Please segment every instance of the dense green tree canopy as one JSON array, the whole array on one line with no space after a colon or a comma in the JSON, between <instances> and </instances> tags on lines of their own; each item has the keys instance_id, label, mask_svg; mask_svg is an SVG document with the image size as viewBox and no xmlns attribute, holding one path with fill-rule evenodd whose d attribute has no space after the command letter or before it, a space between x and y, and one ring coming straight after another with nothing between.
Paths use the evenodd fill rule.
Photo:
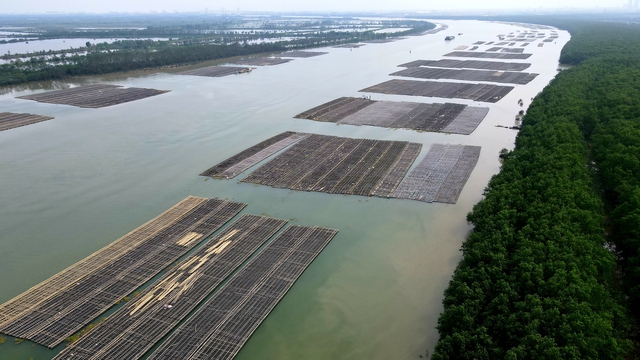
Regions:
<instances>
[{"instance_id":1,"label":"dense green tree canopy","mask_svg":"<svg viewBox=\"0 0 640 360\"><path fill-rule=\"evenodd\" d=\"M638 317L640 297L640 27L626 24L577 21L560 21L556 19L548 22L571 31L572 39L563 50L561 60L576 66L561 73L534 101L525 117L513 151L503 155L504 161L501 172L492 179L485 192L485 199L478 203L467 218L476 226L462 247L463 257L445 294L444 311L439 320L440 339L432 359L623 359L631 353L632 322L625 315L630 311ZM622 275L626 297L620 293L618 273ZM614 244L618 252L610 250L607 240Z\"/></svg>"}]
</instances>

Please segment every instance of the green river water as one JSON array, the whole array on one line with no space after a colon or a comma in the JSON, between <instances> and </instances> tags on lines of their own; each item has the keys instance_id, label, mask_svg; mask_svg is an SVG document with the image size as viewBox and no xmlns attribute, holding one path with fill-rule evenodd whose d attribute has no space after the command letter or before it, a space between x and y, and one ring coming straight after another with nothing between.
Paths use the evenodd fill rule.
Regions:
<instances>
[{"instance_id":1,"label":"green river water","mask_svg":"<svg viewBox=\"0 0 640 360\"><path fill-rule=\"evenodd\" d=\"M73 85L96 82L170 90L164 95L100 109L84 109L62 105L45 104L14 98L60 85L49 83L6 91L0 98L0 111L23 112L55 116L53 120L0 132L0 302L4 302L136 228L189 195L226 198L249 203L243 213L263 214L289 220L291 224L328 226L340 231L243 347L236 360L259 359L417 359L435 346L438 337L436 327L444 291L461 256L460 247L471 228L464 217L482 197L482 193L491 176L499 171L499 150L512 147L517 131L496 127L498 124L512 126L522 98L526 105L555 76L561 47L570 39L567 32L559 31L560 38L539 48L537 42L525 48L533 65L526 71L540 74L531 84L518 87L497 104L480 104L491 108L489 115L471 136L331 124L293 119L293 115L341 96L360 96L357 90L391 79L399 64L418 59L439 59L458 45L470 45L477 40L497 41L496 35L528 30L518 25L471 21L439 21L450 26L446 31L385 44L369 44L357 49L327 48L329 54L270 67L260 67L249 74L212 78L149 72L70 80ZM237 182L245 175L225 182L197 176L200 172L255 143L287 130L353 137L418 142L424 145L419 161L433 143L451 143L483 146L479 161L455 205L291 191ZM16 346L10 336L0 348L0 359L50 359L65 346L50 350L27 341ZM373 100L476 103L471 101L371 94ZM464 33L451 42L444 42L444 36Z\"/></svg>"}]
</instances>

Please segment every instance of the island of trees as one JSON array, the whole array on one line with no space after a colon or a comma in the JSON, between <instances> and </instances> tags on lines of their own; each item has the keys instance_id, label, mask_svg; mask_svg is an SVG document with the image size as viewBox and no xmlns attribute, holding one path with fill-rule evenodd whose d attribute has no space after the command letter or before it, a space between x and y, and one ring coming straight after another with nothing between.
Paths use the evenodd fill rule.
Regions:
<instances>
[{"instance_id":1,"label":"island of trees","mask_svg":"<svg viewBox=\"0 0 640 360\"><path fill-rule=\"evenodd\" d=\"M350 19L282 21L278 19L263 20L256 26L256 19L237 17L206 17L163 18L137 19L149 23L145 29L127 28L131 23L116 23L125 28L77 28L77 24L68 25L55 23L45 23L39 31L36 39L97 38L93 42L89 41L86 47L53 51L42 51L29 54L4 54L0 57L9 63L0 64L0 86L8 86L37 81L57 80L72 76L95 75L168 66L192 64L205 61L265 53L279 53L287 50L336 45L419 34L434 28L434 24L425 21L397 20L354 21ZM389 33L377 31L386 28L398 28L407 30ZM113 43L101 42L99 38L120 38ZM34 25L26 18L14 25ZM112 20L106 19L104 23L114 27ZM166 38L159 40L150 36L161 36Z\"/></svg>"}]
</instances>

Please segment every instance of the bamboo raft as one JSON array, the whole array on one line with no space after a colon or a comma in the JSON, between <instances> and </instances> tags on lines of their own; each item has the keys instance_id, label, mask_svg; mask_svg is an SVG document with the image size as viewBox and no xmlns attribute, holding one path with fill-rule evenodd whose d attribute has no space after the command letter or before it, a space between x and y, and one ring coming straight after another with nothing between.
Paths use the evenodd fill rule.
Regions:
<instances>
[{"instance_id":1,"label":"bamboo raft","mask_svg":"<svg viewBox=\"0 0 640 360\"><path fill-rule=\"evenodd\" d=\"M458 60L442 59L440 60L418 60L399 65L399 67L404 67L408 68L424 66L442 68L465 69L495 70L506 71L524 71L532 65L528 63L516 63L492 61L470 60Z\"/></svg>"},{"instance_id":2,"label":"bamboo raft","mask_svg":"<svg viewBox=\"0 0 640 360\"><path fill-rule=\"evenodd\" d=\"M139 88L125 88L119 85L99 84L76 87L17 97L20 99L32 100L44 103L69 105L84 108L100 108L138 100L168 92L168 90L162 90Z\"/></svg>"},{"instance_id":3,"label":"bamboo raft","mask_svg":"<svg viewBox=\"0 0 640 360\"><path fill-rule=\"evenodd\" d=\"M503 53L509 53L520 54L524 52L524 49L522 48L504 48L500 51ZM525 47L525 46L529 45L529 43L525 43L521 45L521 47Z\"/></svg>"},{"instance_id":4,"label":"bamboo raft","mask_svg":"<svg viewBox=\"0 0 640 360\"><path fill-rule=\"evenodd\" d=\"M427 155L416 168L406 177L409 170L421 151L422 145L408 142L348 138L332 136L311 134L281 153L247 176L241 182L257 184L300 191L312 191L325 193L409 199L428 202L455 203L467 179L478 160L480 148L471 146L445 145L434 145ZM438 178L437 184L432 180Z\"/></svg>"},{"instance_id":5,"label":"bamboo raft","mask_svg":"<svg viewBox=\"0 0 640 360\"><path fill-rule=\"evenodd\" d=\"M506 59L523 59L521 60L528 59L532 54L519 54L503 53L481 52L457 51L455 51L450 53L443 55L449 57L460 57L483 58Z\"/></svg>"},{"instance_id":6,"label":"bamboo raft","mask_svg":"<svg viewBox=\"0 0 640 360\"><path fill-rule=\"evenodd\" d=\"M230 179L245 171L249 168L269 157L279 151L307 137L308 134L289 132L285 132L268 139L247 149L236 155L216 165L199 175L222 179Z\"/></svg>"},{"instance_id":7,"label":"bamboo raft","mask_svg":"<svg viewBox=\"0 0 640 360\"><path fill-rule=\"evenodd\" d=\"M44 121L53 119L54 117L38 115L26 113L18 113L2 112L0 115L0 131L3 131L19 127L33 124Z\"/></svg>"},{"instance_id":8,"label":"bamboo raft","mask_svg":"<svg viewBox=\"0 0 640 360\"><path fill-rule=\"evenodd\" d=\"M404 199L409 199L427 202L437 202L454 204L457 200L461 191L478 161L481 147L471 146L434 144L425 157L402 182L394 192L392 197Z\"/></svg>"},{"instance_id":9,"label":"bamboo raft","mask_svg":"<svg viewBox=\"0 0 640 360\"><path fill-rule=\"evenodd\" d=\"M487 115L490 109L483 107L474 107L458 104L447 103L443 104L431 104L408 102L374 101L360 98L344 97L326 103L304 112L295 116L297 118L351 125L365 125L392 128L400 128L423 131L454 133L467 135L472 133Z\"/></svg>"},{"instance_id":10,"label":"bamboo raft","mask_svg":"<svg viewBox=\"0 0 640 360\"><path fill-rule=\"evenodd\" d=\"M153 285L145 290L79 340L68 347L53 359L57 360L101 359L128 360L139 359L185 318L230 275L270 238L287 223L287 221L256 215L243 215L242 217L181 262L177 264Z\"/></svg>"},{"instance_id":11,"label":"bamboo raft","mask_svg":"<svg viewBox=\"0 0 640 360\"><path fill-rule=\"evenodd\" d=\"M243 268L236 274L184 323L168 337L166 341L148 358L149 360L176 359L188 360L197 359L233 359L254 332L289 290L300 276L336 234L337 230L315 227L290 226L267 246Z\"/></svg>"},{"instance_id":12,"label":"bamboo raft","mask_svg":"<svg viewBox=\"0 0 640 360\"><path fill-rule=\"evenodd\" d=\"M522 85L526 85L537 77L538 74L518 72L500 71L476 70L450 69L419 67L413 67L389 74L392 76L397 76L427 79L449 79L471 81L477 81L501 83L508 83Z\"/></svg>"},{"instance_id":13,"label":"bamboo raft","mask_svg":"<svg viewBox=\"0 0 640 360\"><path fill-rule=\"evenodd\" d=\"M411 80L391 80L360 90L360 92L366 92L387 94L417 96L448 98L458 98L484 102L496 103L513 90L513 86L504 86L448 82L419 81Z\"/></svg>"},{"instance_id":14,"label":"bamboo raft","mask_svg":"<svg viewBox=\"0 0 640 360\"><path fill-rule=\"evenodd\" d=\"M189 197L161 215L109 245L0 306L0 332L16 337L28 339L48 347L53 348L156 275L238 214L247 205L224 200Z\"/></svg>"},{"instance_id":15,"label":"bamboo raft","mask_svg":"<svg viewBox=\"0 0 640 360\"><path fill-rule=\"evenodd\" d=\"M178 73L180 75L188 75L208 77L222 77L231 75L251 72L253 68L243 67L221 66L208 66L210 67L205 67L186 71Z\"/></svg>"},{"instance_id":16,"label":"bamboo raft","mask_svg":"<svg viewBox=\"0 0 640 360\"><path fill-rule=\"evenodd\" d=\"M410 143L395 141L381 141L361 139L354 139L321 135L311 135L264 165L242 180L244 182L297 190L322 192L336 194L348 194L368 196L372 195L373 190L379 183L397 164L397 160Z\"/></svg>"}]
</instances>

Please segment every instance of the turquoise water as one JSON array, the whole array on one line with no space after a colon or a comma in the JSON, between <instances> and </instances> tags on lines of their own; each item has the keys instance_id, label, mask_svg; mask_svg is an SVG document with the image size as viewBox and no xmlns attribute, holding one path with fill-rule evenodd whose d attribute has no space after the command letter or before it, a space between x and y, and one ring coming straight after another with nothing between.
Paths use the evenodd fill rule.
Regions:
<instances>
[{"instance_id":1,"label":"turquoise water","mask_svg":"<svg viewBox=\"0 0 640 360\"><path fill-rule=\"evenodd\" d=\"M14 97L41 91L35 86L18 88L0 95L0 111L25 112L55 116L53 120L0 133L0 302L6 301L137 227L189 195L226 198L249 203L244 213L262 214L290 220L292 224L327 226L341 230L253 335L236 359L417 359L437 343L436 326L444 290L460 258L460 245L471 229L464 216L479 199L490 177L499 170L498 151L512 147L516 132L495 125L513 125L522 98L526 105L555 76L559 52L570 36L561 30L557 44L529 45L524 52L532 52L530 72L542 74L527 86L520 86L497 104L481 104L491 107L488 117L471 136L340 125L293 119L296 114L341 96L360 96L357 90L391 79L387 74L399 70L396 65L417 59L436 59L460 45L497 40L496 35L524 29L514 25L468 21L448 21L449 31L385 44L369 44L357 49L322 49L330 54L271 67L261 67L251 73L221 78L180 76L169 73L140 73L73 80L72 85L96 82L170 90L164 95L101 109L86 109L21 100ZM226 182L197 176L200 172L253 144L286 130L365 138L420 142L425 145L420 159L432 143L454 143L483 146L479 162L455 205L301 192L237 183L243 176ZM10 337L0 348L0 359L50 359L61 349L49 350L27 341L16 346ZM450 101L478 105L472 101L371 94L374 100L433 102ZM463 32L452 42L444 42L444 36ZM62 85L45 83L44 89Z\"/></svg>"}]
</instances>

